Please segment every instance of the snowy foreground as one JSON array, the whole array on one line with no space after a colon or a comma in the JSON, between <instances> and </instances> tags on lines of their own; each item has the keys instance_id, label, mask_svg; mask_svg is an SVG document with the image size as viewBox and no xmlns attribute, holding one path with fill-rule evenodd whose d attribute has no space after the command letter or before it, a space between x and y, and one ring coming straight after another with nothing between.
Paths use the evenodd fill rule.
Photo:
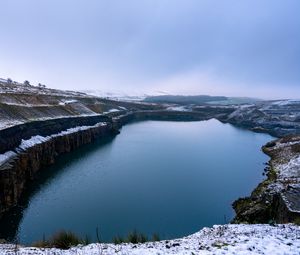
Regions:
<instances>
[{"instance_id":1,"label":"snowy foreground","mask_svg":"<svg viewBox=\"0 0 300 255\"><path fill-rule=\"evenodd\" d=\"M236 254L240 255L245 254L268 254L272 255L281 254L300 254L300 227L290 224L273 226L267 225L227 225L215 226L212 228L205 228L195 234L179 239L141 244L123 244L119 245L109 244L93 244L86 246L78 246L68 250L50 249L24 248L6 244L0 245L0 254L24 254L74 255L93 254L98 255L119 254L127 255L132 254L136 255L145 254L145 255L156 254Z\"/></svg>"}]
</instances>

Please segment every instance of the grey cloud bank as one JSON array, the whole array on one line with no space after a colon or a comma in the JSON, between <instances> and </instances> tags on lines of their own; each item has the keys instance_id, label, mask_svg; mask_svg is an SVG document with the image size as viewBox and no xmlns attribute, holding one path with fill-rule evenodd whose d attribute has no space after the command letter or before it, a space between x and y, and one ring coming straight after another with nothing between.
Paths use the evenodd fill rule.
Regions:
<instances>
[{"instance_id":1,"label":"grey cloud bank","mask_svg":"<svg viewBox=\"0 0 300 255\"><path fill-rule=\"evenodd\" d=\"M64 89L96 89L104 91L123 91L129 93L152 93L158 90L176 94L202 94L242 96L250 96L266 98L300 98L300 22L300 2L296 0L279 1L279 0L252 1L182 0L173 1L159 0L98 1L94 0L83 1L59 0L46 1L32 0L5 0L0 2L1 13L0 20L0 77L9 77L21 81L28 79L34 83L41 82L53 87Z\"/></svg>"}]
</instances>

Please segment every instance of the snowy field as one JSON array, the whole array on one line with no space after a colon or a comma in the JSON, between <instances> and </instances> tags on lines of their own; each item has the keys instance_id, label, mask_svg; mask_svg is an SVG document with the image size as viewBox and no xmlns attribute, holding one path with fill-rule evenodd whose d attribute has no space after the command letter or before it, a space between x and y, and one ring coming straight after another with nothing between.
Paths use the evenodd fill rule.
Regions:
<instances>
[{"instance_id":1,"label":"snowy field","mask_svg":"<svg viewBox=\"0 0 300 255\"><path fill-rule=\"evenodd\" d=\"M112 254L127 255L131 254L133 255L176 254L180 255L191 254L235 254L239 255L250 254L257 254L276 255L291 254L300 255L300 227L288 224L286 225L278 225L274 226L266 225L227 225L215 226L211 228L205 228L195 234L179 239L169 240L157 242L150 242L142 244L123 244L119 245L109 244L92 244L85 246L80 246L74 247L68 250L31 248L17 247L15 245L7 244L0 245L0 254L11 255L15 254L24 255L40 255L44 254L51 255L81 255L85 254L102 255L114 255Z\"/></svg>"}]
</instances>

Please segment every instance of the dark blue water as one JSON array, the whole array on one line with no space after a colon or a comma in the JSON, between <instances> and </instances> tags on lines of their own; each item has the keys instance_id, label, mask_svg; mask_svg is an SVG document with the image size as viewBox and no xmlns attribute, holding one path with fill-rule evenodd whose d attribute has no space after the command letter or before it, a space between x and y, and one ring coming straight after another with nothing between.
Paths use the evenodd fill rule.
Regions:
<instances>
[{"instance_id":1,"label":"dark blue water","mask_svg":"<svg viewBox=\"0 0 300 255\"><path fill-rule=\"evenodd\" d=\"M48 236L61 229L71 230L83 236L88 235L95 239L95 230L98 226L102 240L109 241L116 235L124 235L135 229L147 234L159 233L162 238L172 238L190 234L206 226L225 223L235 216L230 204L237 198L248 195L262 179L263 165L269 158L260 151L261 146L272 139L269 135L256 133L236 128L228 124L223 124L215 120L197 122L172 122L148 121L130 124L122 128L121 133L110 142L96 145L92 148L81 150L63 157L53 166L46 170L56 172L30 197L28 206L23 212L23 217L19 225L18 234L21 242L29 243Z\"/></svg>"}]
</instances>

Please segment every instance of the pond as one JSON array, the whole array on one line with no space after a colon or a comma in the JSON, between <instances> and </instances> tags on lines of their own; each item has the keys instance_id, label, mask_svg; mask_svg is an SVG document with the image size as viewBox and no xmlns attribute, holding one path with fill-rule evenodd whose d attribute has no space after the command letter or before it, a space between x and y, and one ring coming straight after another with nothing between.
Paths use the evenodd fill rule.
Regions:
<instances>
[{"instance_id":1,"label":"pond","mask_svg":"<svg viewBox=\"0 0 300 255\"><path fill-rule=\"evenodd\" d=\"M228 223L235 215L231 205L233 201L240 197L249 195L256 186L263 178L264 163L269 159L261 150L261 146L273 138L269 135L252 132L213 120L194 122L150 121L138 122L126 125L115 138L95 143L63 156L52 166L47 168L34 184L24 206L6 220L6 226L2 224L2 232L10 233L15 223L16 233L20 242L29 244L34 241L43 239L62 229L73 231L82 236L89 236L92 240L96 240L96 228L98 228L101 240L110 241L117 235L126 236L130 231L137 230L147 235L158 233L162 239L181 237L195 232L206 226Z\"/></svg>"}]
</instances>

